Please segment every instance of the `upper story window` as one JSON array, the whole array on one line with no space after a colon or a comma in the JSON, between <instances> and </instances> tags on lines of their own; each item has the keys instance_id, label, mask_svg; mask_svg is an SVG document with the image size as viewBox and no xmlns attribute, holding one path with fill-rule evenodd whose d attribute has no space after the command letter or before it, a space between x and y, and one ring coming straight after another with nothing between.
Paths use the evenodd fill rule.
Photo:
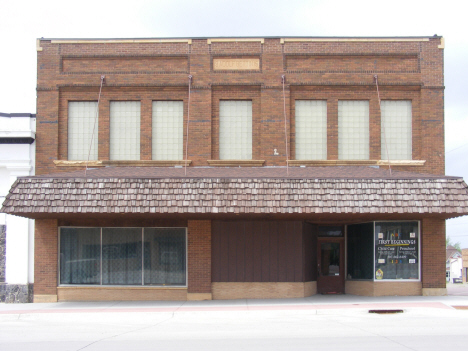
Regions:
<instances>
[{"instance_id":1,"label":"upper story window","mask_svg":"<svg viewBox=\"0 0 468 351\"><path fill-rule=\"evenodd\" d=\"M140 101L110 101L110 160L140 160Z\"/></svg>"},{"instance_id":2,"label":"upper story window","mask_svg":"<svg viewBox=\"0 0 468 351\"><path fill-rule=\"evenodd\" d=\"M152 156L153 160L183 160L183 101L154 101L152 105Z\"/></svg>"},{"instance_id":3,"label":"upper story window","mask_svg":"<svg viewBox=\"0 0 468 351\"><path fill-rule=\"evenodd\" d=\"M340 101L338 103L338 158L341 160L369 160L369 101Z\"/></svg>"},{"instance_id":4,"label":"upper story window","mask_svg":"<svg viewBox=\"0 0 468 351\"><path fill-rule=\"evenodd\" d=\"M381 101L381 159L384 160L388 159L393 160L412 160L412 104L410 100L390 101Z\"/></svg>"},{"instance_id":5,"label":"upper story window","mask_svg":"<svg viewBox=\"0 0 468 351\"><path fill-rule=\"evenodd\" d=\"M252 101L234 101L220 101L219 118L219 157L222 161L224 159L241 160L248 160L252 159Z\"/></svg>"},{"instance_id":6,"label":"upper story window","mask_svg":"<svg viewBox=\"0 0 468 351\"><path fill-rule=\"evenodd\" d=\"M298 160L327 160L327 102L324 100L296 100L295 105L295 134L296 138L295 147L295 158Z\"/></svg>"},{"instance_id":7,"label":"upper story window","mask_svg":"<svg viewBox=\"0 0 468 351\"><path fill-rule=\"evenodd\" d=\"M91 101L84 101L80 102L68 102L68 160L87 160L89 155L90 160L98 160L98 128L96 119L98 118L97 113L97 102ZM93 128L94 130L94 137L93 134Z\"/></svg>"}]
</instances>

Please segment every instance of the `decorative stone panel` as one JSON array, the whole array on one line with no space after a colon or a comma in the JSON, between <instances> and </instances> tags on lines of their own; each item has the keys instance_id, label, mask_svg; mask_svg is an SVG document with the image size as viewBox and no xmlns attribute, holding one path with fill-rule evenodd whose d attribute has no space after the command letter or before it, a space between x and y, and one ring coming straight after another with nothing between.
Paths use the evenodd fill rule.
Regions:
<instances>
[{"instance_id":1,"label":"decorative stone panel","mask_svg":"<svg viewBox=\"0 0 468 351\"><path fill-rule=\"evenodd\" d=\"M33 296L33 284L24 284L26 285L18 284L10 284L0 283L0 302L11 303L31 303Z\"/></svg>"}]
</instances>

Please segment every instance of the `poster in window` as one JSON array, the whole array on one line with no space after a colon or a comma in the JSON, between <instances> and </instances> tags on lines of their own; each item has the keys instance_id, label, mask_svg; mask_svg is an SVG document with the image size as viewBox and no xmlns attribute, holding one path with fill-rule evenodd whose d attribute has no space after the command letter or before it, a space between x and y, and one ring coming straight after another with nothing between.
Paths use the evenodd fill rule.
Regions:
<instances>
[{"instance_id":1,"label":"poster in window","mask_svg":"<svg viewBox=\"0 0 468 351\"><path fill-rule=\"evenodd\" d=\"M375 280L401 279L408 279L415 280L419 279L419 233L418 222L375 222Z\"/></svg>"}]
</instances>

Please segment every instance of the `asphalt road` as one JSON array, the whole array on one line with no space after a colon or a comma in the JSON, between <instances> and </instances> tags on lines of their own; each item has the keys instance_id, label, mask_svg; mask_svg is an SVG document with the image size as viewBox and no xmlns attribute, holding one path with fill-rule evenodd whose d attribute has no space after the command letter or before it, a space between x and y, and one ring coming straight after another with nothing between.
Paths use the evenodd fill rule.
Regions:
<instances>
[{"instance_id":1,"label":"asphalt road","mask_svg":"<svg viewBox=\"0 0 468 351\"><path fill-rule=\"evenodd\" d=\"M180 303L157 304L145 303L71 303L23 305L19 307L8 305L0 305L0 350L35 350L112 351L127 350L237 350L380 350L424 350L465 349L468 326L468 310L455 310L451 305L468 304L468 297L447 297L441 300L419 298L414 300L392 299L368 300L333 297L320 297L320 301L303 299L285 302L272 300L242 300L230 302ZM401 307L404 313L381 315L368 313L369 309L395 309Z\"/></svg>"}]
</instances>

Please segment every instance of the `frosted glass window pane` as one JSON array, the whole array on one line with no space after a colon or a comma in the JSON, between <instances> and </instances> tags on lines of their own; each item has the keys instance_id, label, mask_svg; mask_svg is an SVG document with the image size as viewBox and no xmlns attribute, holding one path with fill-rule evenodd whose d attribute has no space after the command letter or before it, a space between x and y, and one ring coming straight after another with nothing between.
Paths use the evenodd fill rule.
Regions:
<instances>
[{"instance_id":1,"label":"frosted glass window pane","mask_svg":"<svg viewBox=\"0 0 468 351\"><path fill-rule=\"evenodd\" d=\"M369 159L369 101L339 101L338 106L338 158L341 160L365 160Z\"/></svg>"},{"instance_id":2,"label":"frosted glass window pane","mask_svg":"<svg viewBox=\"0 0 468 351\"><path fill-rule=\"evenodd\" d=\"M154 101L152 107L152 156L153 160L183 160L183 101Z\"/></svg>"},{"instance_id":3,"label":"frosted glass window pane","mask_svg":"<svg viewBox=\"0 0 468 351\"><path fill-rule=\"evenodd\" d=\"M140 160L140 101L112 101L110 104L110 160Z\"/></svg>"},{"instance_id":4,"label":"frosted glass window pane","mask_svg":"<svg viewBox=\"0 0 468 351\"><path fill-rule=\"evenodd\" d=\"M296 100L295 105L296 153L296 160L327 160L327 105L326 101L320 100Z\"/></svg>"},{"instance_id":5,"label":"frosted glass window pane","mask_svg":"<svg viewBox=\"0 0 468 351\"><path fill-rule=\"evenodd\" d=\"M402 100L400 101L381 101L381 107L382 111L381 118L381 159L384 160L388 159L393 160L412 160L412 103L408 100ZM388 156L387 153L387 147L388 149Z\"/></svg>"},{"instance_id":6,"label":"frosted glass window pane","mask_svg":"<svg viewBox=\"0 0 468 351\"><path fill-rule=\"evenodd\" d=\"M219 153L220 159L232 159L247 160L252 159L252 101L220 101L220 107L219 126L220 130L219 135Z\"/></svg>"},{"instance_id":7,"label":"frosted glass window pane","mask_svg":"<svg viewBox=\"0 0 468 351\"><path fill-rule=\"evenodd\" d=\"M97 160L98 156L98 145L97 102L68 102L68 160L87 160L90 153L89 160ZM92 138L94 125L96 123L93 137Z\"/></svg>"}]
</instances>

